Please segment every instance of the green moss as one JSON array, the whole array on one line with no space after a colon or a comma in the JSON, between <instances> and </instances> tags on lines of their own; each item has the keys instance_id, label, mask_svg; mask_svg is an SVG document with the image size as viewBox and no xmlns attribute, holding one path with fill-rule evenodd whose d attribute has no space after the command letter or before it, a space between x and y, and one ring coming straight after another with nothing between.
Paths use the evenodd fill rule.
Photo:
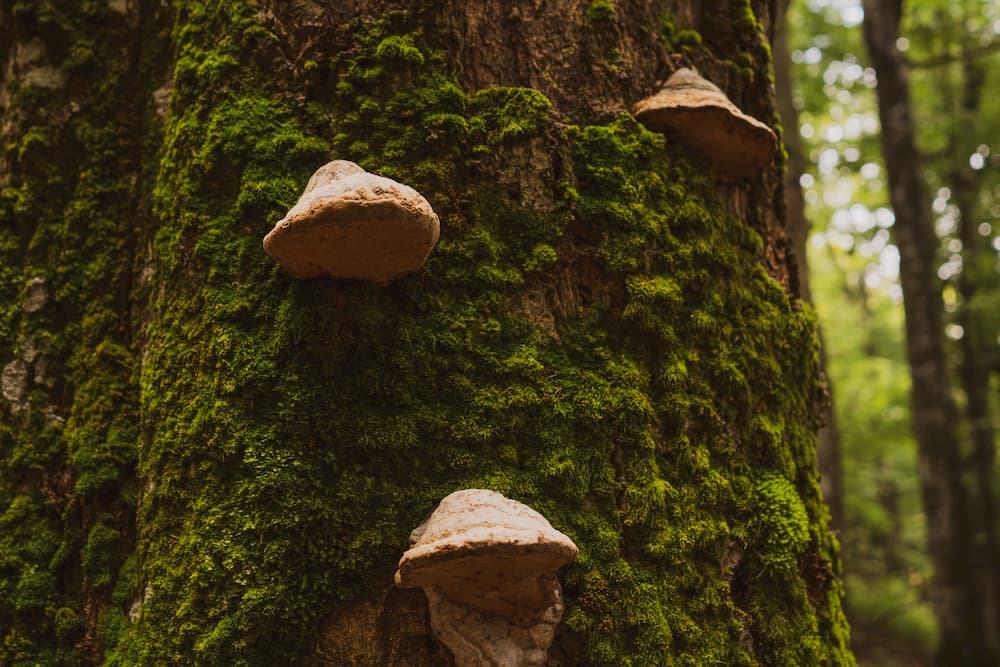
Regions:
<instances>
[{"instance_id":1,"label":"green moss","mask_svg":"<svg viewBox=\"0 0 1000 667\"><path fill-rule=\"evenodd\" d=\"M781 475L765 474L755 483L751 505L751 518L747 528L748 540L752 553L758 560L762 569L782 571L785 575L797 569L799 559L809 541L809 517L794 485Z\"/></svg>"},{"instance_id":2,"label":"green moss","mask_svg":"<svg viewBox=\"0 0 1000 667\"><path fill-rule=\"evenodd\" d=\"M136 417L137 391L128 307L137 212L138 133L129 38L132 27L103 3L45 3L18 3L0 19L21 40L39 39L46 49L46 62L68 75L65 88L14 88L9 107L19 140L3 147L8 179L0 193L0 288L8 297L0 307L0 347L5 365L13 352L28 366L28 409L12 415L5 401L0 419L0 634L0 664L75 665L96 661L100 645L78 643L109 602L108 596L132 537L137 439ZM44 277L47 303L40 311L28 313L20 307L30 279ZM153 54L155 39L146 42Z\"/></svg>"},{"instance_id":3,"label":"green moss","mask_svg":"<svg viewBox=\"0 0 1000 667\"><path fill-rule=\"evenodd\" d=\"M732 69L738 73L740 77L748 81L752 81L757 77L762 64L768 80L772 85L774 80L771 47L764 27L757 18L750 0L744 0L731 6L733 24L740 36L739 49L727 62Z\"/></svg>"},{"instance_id":4,"label":"green moss","mask_svg":"<svg viewBox=\"0 0 1000 667\"><path fill-rule=\"evenodd\" d=\"M727 523L712 519L713 509L747 496L775 499L747 477L745 465L786 468L796 479L805 472L812 504L808 520L801 502L774 505L774 515L762 520L790 526L783 538L773 543L748 542L748 548L760 549L761 560L748 559L739 566L737 577L759 582L760 564L793 563L805 548L802 530L824 516L818 497L814 470L801 467L812 443L808 396L799 395L799 387L816 386L806 370L814 367L811 317L795 314L783 293L753 260L760 248L760 239L743 225L720 214L713 204L704 168L669 159L658 147L659 137L648 136L626 117L611 127L582 129L575 159L578 189L571 194L582 218L592 220L603 239L600 249L609 268L625 273L628 299L622 312L641 340L659 341L666 352L646 360L651 376L647 393L664 426L656 435L666 459L657 457L659 484L651 484L650 492L626 491L626 497L635 494L648 541L643 548L655 562L687 563L691 550L718 554L723 544L753 532L756 524ZM813 609L803 597L769 608L768 601L786 599L788 585L751 585L746 607L785 624L778 637L815 636ZM710 646L725 646L733 626L722 622L717 626L685 617L664 605L669 627L698 627L692 639L676 640L675 646L695 642L699 649L680 656L679 663L701 664ZM826 649L817 649L819 638L797 654L793 643L761 635L757 656L764 664L812 664ZM714 588L710 572L686 573L688 585L702 577L703 604L733 612L728 592ZM662 519L652 510L664 493L681 512L666 512ZM783 397L770 402L751 387L749 377L757 387L781 388ZM750 659L736 650L720 661L737 665ZM620 615L620 608L612 605L595 614ZM847 660L842 636L835 661ZM787 357L790 349L801 350L797 362ZM842 617L838 611L831 618L842 627ZM770 424L772 428L754 429L751 424ZM693 493L688 480L699 480Z\"/></svg>"},{"instance_id":5,"label":"green moss","mask_svg":"<svg viewBox=\"0 0 1000 667\"><path fill-rule=\"evenodd\" d=\"M17 582L13 598L13 603L16 610L21 611L27 611L42 610L53 600L55 591L55 579L51 573L38 568L30 566L23 570Z\"/></svg>"},{"instance_id":6,"label":"green moss","mask_svg":"<svg viewBox=\"0 0 1000 667\"><path fill-rule=\"evenodd\" d=\"M62 305L85 304L63 329L23 326L17 313L0 314L0 334L12 348L22 330L37 335L68 377L74 399L65 426L45 425L38 411L28 437L6 424L0 431L5 466L0 494L0 601L1 625L17 617L4 639L2 660L56 662L85 625L84 593L108 602L96 628L109 664L298 664L329 609L386 585L410 531L443 496L462 487L492 488L536 507L580 546L580 559L563 572L567 610L557 647L570 665L849 664L838 584L816 585L806 567L836 569L836 550L824 524L813 458L812 402L818 394L812 321L758 265L763 241L752 228L722 212L708 165L623 116L599 125L573 126L536 90L494 87L468 95L447 72L446 58L427 46L417 10L350 25L352 44L316 69L333 72L324 105L298 105L272 76L238 59L243 49L264 39L255 11L241 3L175 2L175 92L158 162L147 166L155 228L147 238L100 213L133 194L116 165L114 124L90 123L76 135L94 157L53 209L44 209L45 155L63 140L40 130L22 149L38 175L3 192L1 211L10 218L45 213L34 247ZM442 237L423 270L385 289L350 281L293 281L261 251L260 240L330 152L404 181L427 195L442 219ZM513 203L496 176L509 156L550 147L558 162L553 207L538 211ZM58 462L73 467L75 499L93 509L84 526L71 529L39 491L20 492L8 481ZM525 313L523 292L550 287L565 271L599 275L599 284L581 286L579 300L551 313L553 332ZM127 238L153 242L155 290L121 291L116 258ZM130 298L149 297L142 361L115 315ZM138 537L126 532L138 492L133 466L142 482ZM8 241L0 251L13 258L21 250ZM676 43L697 44L695 37L673 34ZM23 282L0 267L0 281ZM755 651L740 641L749 628Z\"/></svg>"},{"instance_id":7,"label":"green moss","mask_svg":"<svg viewBox=\"0 0 1000 667\"><path fill-rule=\"evenodd\" d=\"M587 9L585 16L588 25L593 26L599 23L613 21L616 15L615 5L613 0L593 0Z\"/></svg>"},{"instance_id":8,"label":"green moss","mask_svg":"<svg viewBox=\"0 0 1000 667\"><path fill-rule=\"evenodd\" d=\"M109 587L114 581L121 559L118 555L120 551L119 544L121 537L119 530L112 525L113 516L104 516L90 528L81 556L83 571L90 587L97 590Z\"/></svg>"},{"instance_id":9,"label":"green moss","mask_svg":"<svg viewBox=\"0 0 1000 667\"><path fill-rule=\"evenodd\" d=\"M580 561L566 572L567 617L562 649L578 664L692 664L766 664L790 651L791 639L840 660L843 648L820 641L813 608L769 606L777 591L758 583L753 563L786 562L790 543L753 540L752 511L739 520L740 497L756 497L752 467L808 470L809 398L797 388L815 383L811 328L757 263L761 238L718 208L708 166L664 148L664 141L625 116L607 125L555 130L550 102L534 90L490 88L468 97L442 70L443 61L396 17L354 27L360 48L338 59L333 144L339 156L405 180L430 196L443 221L442 239L422 272L385 290L366 285L292 282L259 251L259 237L290 203L323 148L310 119L269 101L258 82L232 101L194 97L197 81L178 92L187 111L169 127L156 204L165 223L156 246L173 293L158 301L142 383L142 412L152 436L140 468L157 482L144 501L143 572L152 589L139 624L124 636L111 662L251 663L295 660L305 651L325 608L369 590L390 572L410 530L441 496L459 487L489 487L534 505L581 546ZM557 262L566 219L582 224L602 267L623 284L625 303L602 302L557 319L558 341L532 326L520 309L518 293ZM541 136L556 136L569 158L561 209L547 214L516 208L491 186L490 153ZM755 555L735 569L747 599L736 599L718 573L724 549L743 538ZM756 659L742 648L739 605L761 618ZM802 485L812 502L810 525L820 520L816 481L805 474ZM387 44L416 49L422 57L387 58ZM294 173L296 178L263 186L259 179Z\"/></svg>"},{"instance_id":10,"label":"green moss","mask_svg":"<svg viewBox=\"0 0 1000 667\"><path fill-rule=\"evenodd\" d=\"M524 265L524 271L531 272L543 270L554 264L558 259L558 255L556 251L552 246L543 243L535 246L532 250L529 258Z\"/></svg>"},{"instance_id":11,"label":"green moss","mask_svg":"<svg viewBox=\"0 0 1000 667\"><path fill-rule=\"evenodd\" d=\"M381 41L375 49L375 59L380 62L387 63L405 63L418 66L424 64L424 56L420 49L415 46L414 41L411 35L390 35Z\"/></svg>"},{"instance_id":12,"label":"green moss","mask_svg":"<svg viewBox=\"0 0 1000 667\"><path fill-rule=\"evenodd\" d=\"M476 92L469 100L470 110L478 116L470 122L470 126L484 129L487 133L489 144L494 145L529 136L537 135L547 127L552 110L551 102L540 92L526 88L511 88L491 87Z\"/></svg>"},{"instance_id":13,"label":"green moss","mask_svg":"<svg viewBox=\"0 0 1000 667\"><path fill-rule=\"evenodd\" d=\"M734 27L743 31L763 31L763 27L759 22L754 12L751 0L742 0L732 5L733 9Z\"/></svg>"},{"instance_id":14,"label":"green moss","mask_svg":"<svg viewBox=\"0 0 1000 667\"><path fill-rule=\"evenodd\" d=\"M705 48L700 33L694 30L679 28L676 24L674 15L669 11L663 11L658 18L658 35L667 49L673 52L689 52Z\"/></svg>"},{"instance_id":15,"label":"green moss","mask_svg":"<svg viewBox=\"0 0 1000 667\"><path fill-rule=\"evenodd\" d=\"M66 646L71 646L79 640L84 630L84 624L83 620L75 610L63 607L57 610L55 614L55 629L56 635L60 644Z\"/></svg>"}]
</instances>

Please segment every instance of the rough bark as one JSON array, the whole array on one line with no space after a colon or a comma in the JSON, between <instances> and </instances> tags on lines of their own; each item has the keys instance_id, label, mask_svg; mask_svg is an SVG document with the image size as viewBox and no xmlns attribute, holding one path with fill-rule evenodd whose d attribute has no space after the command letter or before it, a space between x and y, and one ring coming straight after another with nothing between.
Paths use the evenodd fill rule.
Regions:
<instances>
[{"instance_id":1,"label":"rough bark","mask_svg":"<svg viewBox=\"0 0 1000 667\"><path fill-rule=\"evenodd\" d=\"M776 165L748 182L718 187L705 160L636 124L626 112L680 61L695 65L749 112L773 124L765 32L772 28L772 2L351 2L199 0L35 3L1 0L4 197L0 198L0 334L5 403L0 425L0 663L448 665L451 658L429 631L423 594L392 588L392 572L412 530L444 495L463 487L493 488L538 510L579 545L580 559L561 573L567 610L549 664L849 664L835 544L826 529L815 467L814 413L819 400L813 323L791 293ZM336 156L418 188L442 218L442 238L422 271L384 288L351 281L294 281L261 251L261 238L295 200L313 169ZM45 47L34 61L18 55L35 40Z\"/></svg>"},{"instance_id":2,"label":"rough bark","mask_svg":"<svg viewBox=\"0 0 1000 667\"><path fill-rule=\"evenodd\" d=\"M891 204L895 215L895 239L900 251L900 270L906 321L907 354L911 373L914 434L917 443L922 493L928 528L929 551L934 568L931 597L942 635L935 661L941 665L993 665L997 659L989 647L991 631L983 624L981 592L976 589L974 571L976 564L970 509L962 482L962 456L959 435L959 413L951 392L951 380L943 339L943 304L935 266L937 243L933 227L929 194L921 169L921 158L915 142L906 63L896 46L903 4L898 0L865 0L864 36L877 75L879 112Z\"/></svg>"}]
</instances>

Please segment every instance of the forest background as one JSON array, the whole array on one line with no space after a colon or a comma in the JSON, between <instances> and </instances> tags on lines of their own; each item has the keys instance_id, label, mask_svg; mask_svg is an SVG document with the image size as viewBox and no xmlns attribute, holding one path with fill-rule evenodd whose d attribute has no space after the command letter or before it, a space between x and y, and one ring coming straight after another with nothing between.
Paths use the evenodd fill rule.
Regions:
<instances>
[{"instance_id":1,"label":"forest background","mask_svg":"<svg viewBox=\"0 0 1000 667\"><path fill-rule=\"evenodd\" d=\"M911 87L908 107L896 100L893 113L909 115L918 154L915 164L926 186L913 198L923 210L918 224L932 227L922 244L929 261L929 293L908 297L939 310L940 324L929 336L940 341L947 373L921 378L921 386L932 384L954 400L951 436L939 451L955 460L958 495L969 519L948 525L954 539L969 546L967 553L954 555L955 567L992 575L997 558L995 431L997 427L1000 313L1000 107L995 91L1000 77L1000 5L981 1L862 2L853 0L793 0L788 13L788 45L802 152L790 128L790 186L799 186L812 227L808 242L810 283L825 342L834 413L827 437L826 478L837 483L826 489L841 539L852 641L860 665L916 665L929 663L942 636L932 583L935 569L928 551L928 522L921 496L936 479L948 475L943 465L929 465L927 447L917 445L908 355L897 219L890 197L890 180L880 140L886 132L880 117L880 75L871 56L871 20L882 10L899 13L899 33L892 45ZM981 596L974 604L989 636L996 636L996 580L978 583Z\"/></svg>"}]
</instances>

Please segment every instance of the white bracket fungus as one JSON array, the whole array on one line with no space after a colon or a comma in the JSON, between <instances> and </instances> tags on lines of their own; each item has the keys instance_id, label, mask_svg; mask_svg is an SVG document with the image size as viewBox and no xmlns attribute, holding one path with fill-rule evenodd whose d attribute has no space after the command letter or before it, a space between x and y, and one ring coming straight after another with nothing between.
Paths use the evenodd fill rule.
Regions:
<instances>
[{"instance_id":1,"label":"white bracket fungus","mask_svg":"<svg viewBox=\"0 0 1000 667\"><path fill-rule=\"evenodd\" d=\"M421 586L427 595L433 631L452 652L458 667L523 667L543 665L564 609L556 570L576 557L578 549L566 535L554 529L544 516L525 505L488 490L470 489L453 493L442 500L433 514L410 535L411 547L401 558L395 578L397 585L404 588Z\"/></svg>"},{"instance_id":2,"label":"white bracket fungus","mask_svg":"<svg viewBox=\"0 0 1000 667\"><path fill-rule=\"evenodd\" d=\"M264 249L295 278L308 279L323 276L371 281L384 287L397 278L420 269L439 237L439 220L427 200L412 188L387 178L368 173L353 162L338 160L326 164L314 173L300 199L264 238Z\"/></svg>"}]
</instances>

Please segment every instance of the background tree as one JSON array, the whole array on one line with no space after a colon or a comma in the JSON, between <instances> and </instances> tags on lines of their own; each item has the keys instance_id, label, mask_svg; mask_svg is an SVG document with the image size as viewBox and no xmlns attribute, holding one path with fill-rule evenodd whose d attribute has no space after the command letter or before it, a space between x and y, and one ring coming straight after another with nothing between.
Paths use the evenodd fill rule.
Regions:
<instances>
[{"instance_id":1,"label":"background tree","mask_svg":"<svg viewBox=\"0 0 1000 667\"><path fill-rule=\"evenodd\" d=\"M910 368L914 432L918 450L923 497L928 527L928 547L935 571L930 595L941 629L941 651L954 657L954 664L985 664L988 655L975 645L986 629L979 621L972 574L965 559L973 550L970 510L962 479L957 406L954 401L944 343L942 296L937 284L935 261L936 247L928 189L921 168L922 159L917 148L905 65L896 43L900 37L901 1L864 1L864 35L878 79L877 89L883 151L890 199L895 216L894 232L900 255L900 272L906 318L907 355Z\"/></svg>"},{"instance_id":2,"label":"background tree","mask_svg":"<svg viewBox=\"0 0 1000 667\"><path fill-rule=\"evenodd\" d=\"M964 420L960 444L963 482L969 504L971 548L965 559L973 577L971 584L976 617L971 623L983 625L985 635L981 649L989 663L1000 659L1000 579L993 565L1000 557L996 503L1000 474L996 466L996 427L999 404L996 389L997 357L1000 352L1000 320L997 309L1000 289L995 222L1000 215L1000 159L988 147L1000 131L1000 106L986 93L1000 76L1000 11L990 3L966 2L907 7L907 39L901 45L918 92L927 100L919 112L921 118L940 114L951 121L918 133L918 140L928 165L926 176L935 191L931 207L941 244L938 274L948 317L944 333L955 342L953 375Z\"/></svg>"},{"instance_id":3,"label":"background tree","mask_svg":"<svg viewBox=\"0 0 1000 667\"><path fill-rule=\"evenodd\" d=\"M580 546L580 558L563 572L568 611L550 655L554 664L849 664L835 546L826 528L815 465L815 412L820 398L813 321L793 292L782 225L778 166L747 182L719 187L704 159L637 125L626 111L680 63L693 64L754 116L774 121L767 72L773 2L642 2L638 3L382 2L76 2L0 0L3 158L0 174L0 343L5 405L0 426L0 663L447 665L445 651L430 638L422 593L393 589L390 576L412 530L443 496L462 487L492 488L536 507ZM347 281L294 281L261 252L261 238L295 199L310 173L333 155L418 187L442 217L442 238L423 271L385 288Z\"/></svg>"},{"instance_id":4,"label":"background tree","mask_svg":"<svg viewBox=\"0 0 1000 667\"><path fill-rule=\"evenodd\" d=\"M823 286L818 300L821 318L830 331L831 373L843 386L838 412L843 418L846 520L844 539L854 639L896 637L911 647L921 625L908 599L927 592L926 565L918 550L914 473L905 471L912 444L897 426L905 425L905 407L897 400L908 387L898 377L896 319L890 300L901 302L906 283L898 284L899 253L889 229L903 228L886 205L885 172L880 168L875 67L864 67L860 2L800 2L794 53L806 138L815 166L803 179L813 218L824 222L814 241L814 263L841 274L813 280ZM987 388L1000 329L995 317L996 243L990 217L997 215L990 137L996 136L996 110L974 92L997 74L998 9L994 3L971 0L951 3L926 2L883 5L902 20L895 37L878 45L899 67L879 80L881 96L888 93L895 75L911 89L912 149L923 168L891 151L890 167L906 166L913 180L922 178L931 187L922 209L926 283L932 302L919 294L906 297L920 309L939 301L939 332L919 335L940 338L939 373L932 379L955 402L953 440L939 443L951 466L921 466L922 475L938 486L949 474L954 495L964 497L965 515L956 521L935 519L938 531L951 532L950 544L966 544L955 552L961 564L951 566L957 577L945 573L930 590L937 594L950 577L967 590L944 598L966 598L967 622L939 606L939 617L972 633L981 650L996 637L993 570L996 521L993 507L997 478L994 456L996 392ZM888 129L881 138L897 135L906 115L898 98L881 106ZM963 641L945 638L940 654L945 661L963 658L944 647ZM861 321L845 316L843 294L854 302ZM911 192L902 210L911 211L916 197ZM865 585L851 585L851 577L864 577ZM927 429L916 429L917 438L928 438ZM868 18L884 13L882 4Z\"/></svg>"}]
</instances>

